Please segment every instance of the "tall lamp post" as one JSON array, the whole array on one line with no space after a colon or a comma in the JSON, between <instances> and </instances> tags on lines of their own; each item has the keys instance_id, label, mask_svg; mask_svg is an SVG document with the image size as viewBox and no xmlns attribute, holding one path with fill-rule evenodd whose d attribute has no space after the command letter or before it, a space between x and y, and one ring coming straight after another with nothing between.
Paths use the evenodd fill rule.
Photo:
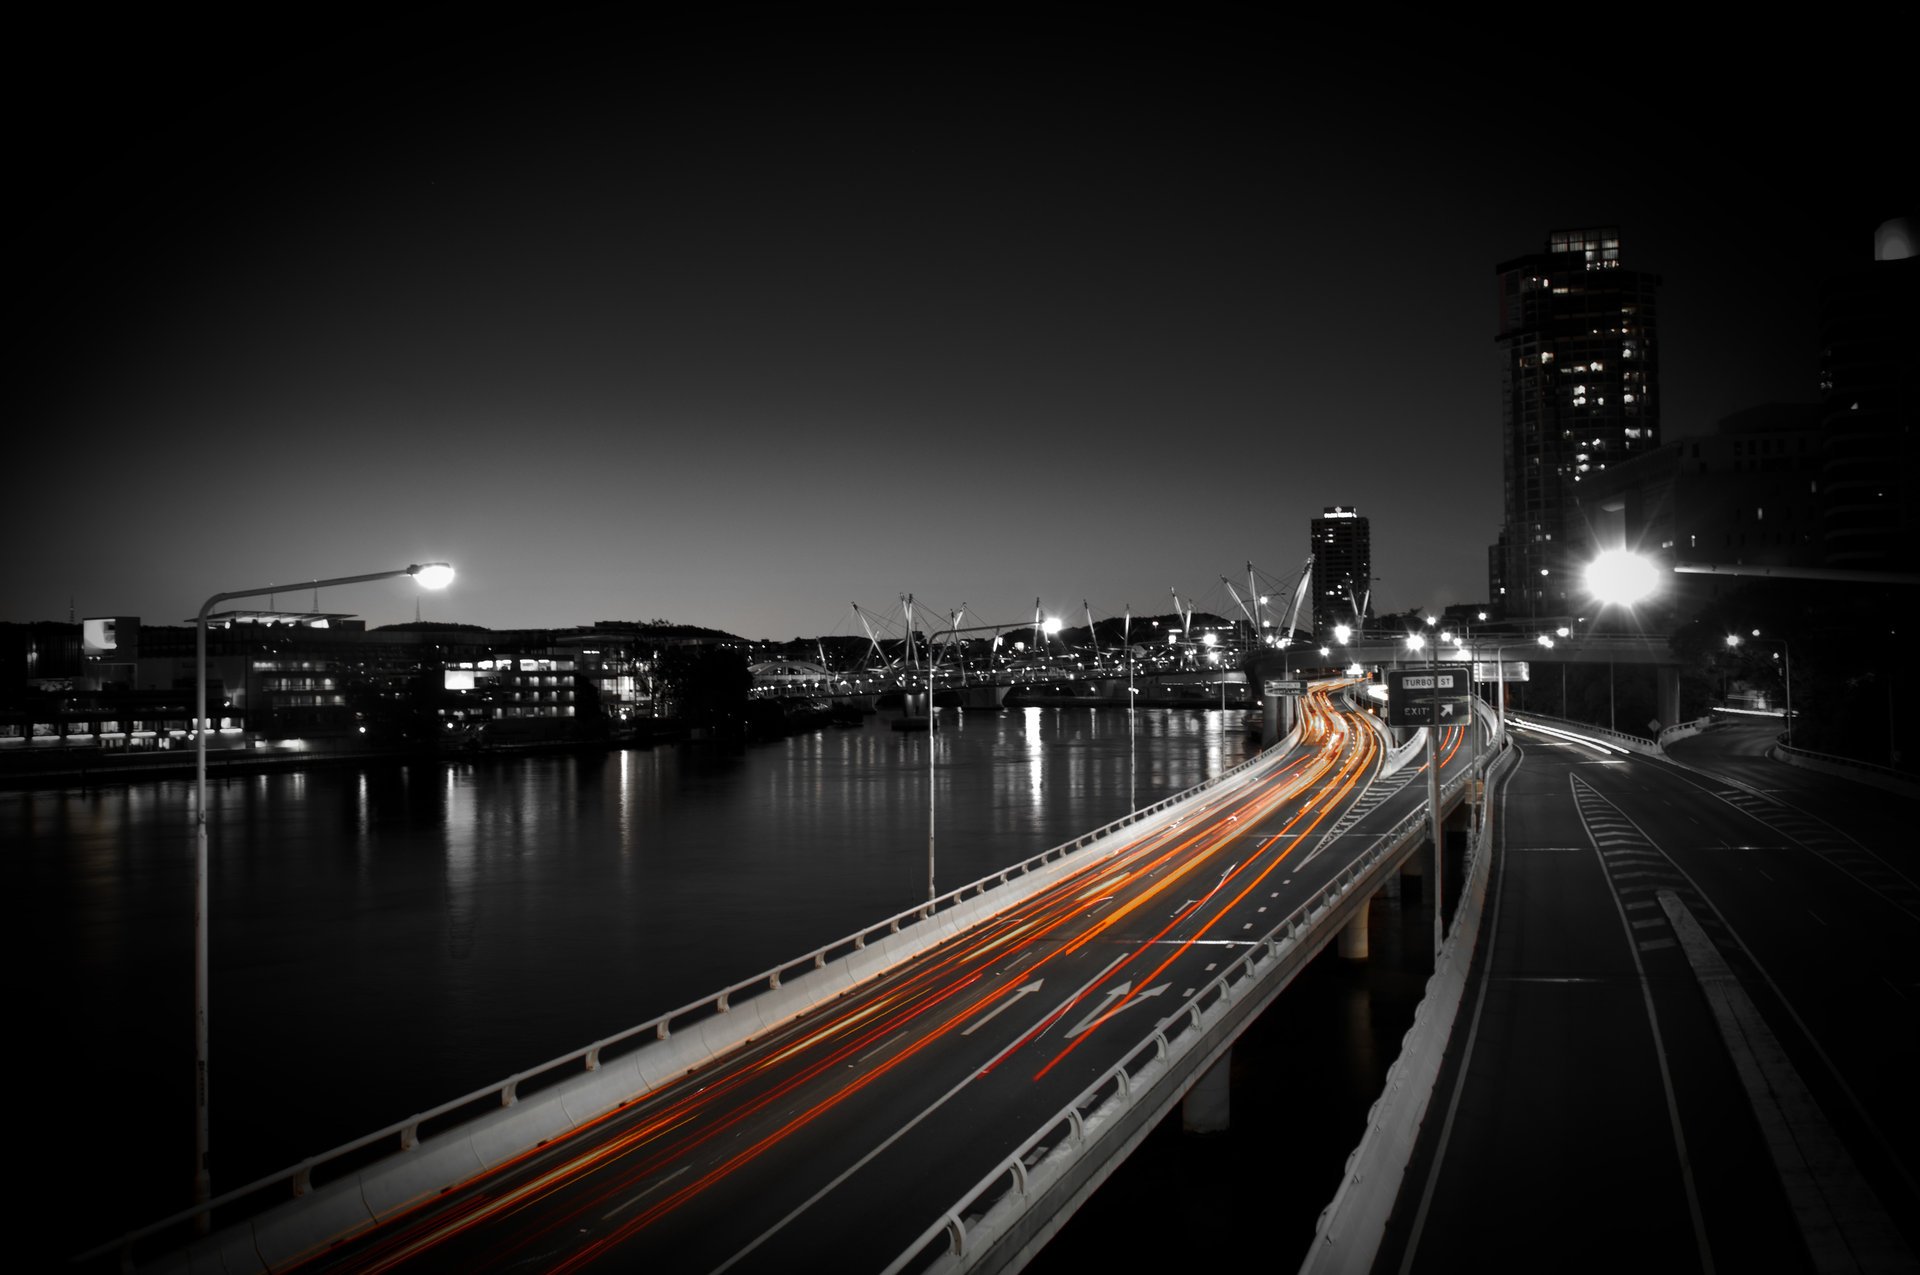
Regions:
<instances>
[{"instance_id":1,"label":"tall lamp post","mask_svg":"<svg viewBox=\"0 0 1920 1275\"><path fill-rule=\"evenodd\" d=\"M1434 952L1437 960L1444 939L1444 920L1442 906L1442 882L1443 836L1440 811L1439 761L1437 743L1439 729L1436 723L1425 726L1428 781L1428 797L1430 832L1433 850ZM1429 697L1431 717L1437 724L1437 677L1433 675L1438 648L1429 654ZM1425 635L1415 631L1406 637L1407 650L1416 655L1427 645Z\"/></svg>"},{"instance_id":2,"label":"tall lamp post","mask_svg":"<svg viewBox=\"0 0 1920 1275\"><path fill-rule=\"evenodd\" d=\"M1791 688L1791 655L1790 644L1786 639L1762 637L1760 629L1754 629L1749 640L1736 635L1728 635L1727 642L1729 648L1737 647L1748 640L1776 643L1782 648L1784 663L1786 741L1788 747L1793 747L1793 714Z\"/></svg>"},{"instance_id":3,"label":"tall lamp post","mask_svg":"<svg viewBox=\"0 0 1920 1275\"><path fill-rule=\"evenodd\" d=\"M207 829L206 740L210 724L207 714L207 618L213 607L224 601L270 594L291 587L286 583L214 594L201 606L196 618L196 756L194 937L195 941L196 1141L194 1203L203 1205L212 1197L209 1155L208 1076L209 1038L208 1019L209 981L208 933L209 863ZM300 583L301 587L322 588L410 576L424 588L441 589L451 582L455 571L447 563L426 563L393 570ZM196 1217L196 1227L205 1234L211 1216L204 1210Z\"/></svg>"},{"instance_id":4,"label":"tall lamp post","mask_svg":"<svg viewBox=\"0 0 1920 1275\"><path fill-rule=\"evenodd\" d=\"M1659 578L1658 570L1648 558L1624 548L1601 552L1586 569L1585 581L1591 595L1603 605L1617 603L1629 608L1648 597L1658 588ZM1614 658L1609 650L1609 730L1618 729L1614 717Z\"/></svg>"}]
</instances>

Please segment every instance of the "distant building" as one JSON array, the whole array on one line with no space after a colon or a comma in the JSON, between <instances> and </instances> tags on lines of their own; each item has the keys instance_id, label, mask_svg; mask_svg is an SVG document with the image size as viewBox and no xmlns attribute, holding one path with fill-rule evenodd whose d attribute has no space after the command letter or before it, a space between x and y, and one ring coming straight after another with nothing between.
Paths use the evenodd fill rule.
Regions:
<instances>
[{"instance_id":1,"label":"distant building","mask_svg":"<svg viewBox=\"0 0 1920 1275\"><path fill-rule=\"evenodd\" d=\"M1352 506L1326 506L1322 515L1311 520L1310 535L1313 558L1311 585L1313 601L1312 623L1315 634L1323 634L1339 622L1357 625L1370 608L1371 560L1369 521Z\"/></svg>"},{"instance_id":2,"label":"distant building","mask_svg":"<svg viewBox=\"0 0 1920 1275\"><path fill-rule=\"evenodd\" d=\"M1576 475L1574 519L1561 530L1577 561L1600 549L1626 547L1684 564L1727 569L1724 574L1681 574L1672 581L1682 600L1703 601L1739 578L1741 568L1764 568L1782 575L1911 570L1912 545L1919 541L1915 442L1920 426L1920 264L1913 259L1908 223L1894 220L1879 227L1874 258L1832 276L1821 290L1821 402L1759 406L1724 418L1711 435L1674 440L1627 461Z\"/></svg>"},{"instance_id":3,"label":"distant building","mask_svg":"<svg viewBox=\"0 0 1920 1275\"><path fill-rule=\"evenodd\" d=\"M1625 548L1655 555L1666 562L1796 568L1820 566L1825 556L1819 475L1822 451L1821 407L1811 404L1768 404L1720 420L1713 435L1676 439L1631 460L1585 476L1575 495L1577 512L1567 536L1575 559L1585 560L1604 549ZM1670 585L1703 599L1729 583L1731 577L1677 575Z\"/></svg>"},{"instance_id":4,"label":"distant building","mask_svg":"<svg viewBox=\"0 0 1920 1275\"><path fill-rule=\"evenodd\" d=\"M1920 542L1920 475L1915 474L1920 432L1920 260L1914 257L1914 228L1910 218L1883 222L1874 235L1874 258L1830 277L1822 291L1820 312L1823 444L1819 477L1823 516L1824 564L1833 568L1863 570L1911 570L1914 545Z\"/></svg>"},{"instance_id":5,"label":"distant building","mask_svg":"<svg viewBox=\"0 0 1920 1275\"><path fill-rule=\"evenodd\" d=\"M1545 251L1499 264L1498 344L1501 351L1504 512L1500 541L1490 554L1490 600L1509 618L1565 615L1575 609L1575 513L1580 487L1610 467L1652 450L1660 442L1656 324L1657 276L1623 267L1618 230L1601 227L1551 232Z\"/></svg>"},{"instance_id":6,"label":"distant building","mask_svg":"<svg viewBox=\"0 0 1920 1275\"><path fill-rule=\"evenodd\" d=\"M646 626L599 624L590 629L495 631L468 625L403 624L369 631L359 621L340 614L246 611L208 616L206 710L221 748L303 740L305 747L370 744L423 736L520 742L567 735L578 724L629 722L657 714L656 666L663 637ZM136 750L186 746L196 717L197 635L194 626L143 625L136 616L86 618L80 624L0 625L0 754L52 744Z\"/></svg>"}]
</instances>

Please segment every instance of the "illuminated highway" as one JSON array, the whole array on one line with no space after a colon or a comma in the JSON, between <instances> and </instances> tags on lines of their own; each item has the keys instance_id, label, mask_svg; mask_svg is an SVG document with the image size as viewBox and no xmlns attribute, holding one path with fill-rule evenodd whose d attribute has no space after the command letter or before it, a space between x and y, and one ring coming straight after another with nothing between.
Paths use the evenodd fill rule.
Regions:
<instances>
[{"instance_id":1,"label":"illuminated highway","mask_svg":"<svg viewBox=\"0 0 1920 1275\"><path fill-rule=\"evenodd\" d=\"M1395 796L1335 829L1382 767L1380 735L1321 688L1305 699L1301 745L1254 781L1212 795L959 937L711 1065L647 1094L607 1118L313 1259L302 1269L376 1271L394 1268L563 1271L636 1267L682 1271L882 1268L909 1247L952 1202L1206 983L1259 933L1345 868L1359 832L1404 815L1425 793L1411 765L1392 781ZM1445 738L1444 759L1462 752L1458 730Z\"/></svg>"},{"instance_id":2,"label":"illuminated highway","mask_svg":"<svg viewBox=\"0 0 1920 1275\"><path fill-rule=\"evenodd\" d=\"M1377 1269L1913 1270L1920 1232L1914 1148L1920 1125L1912 1080L1920 1051L1920 873L1912 845L1913 801L1767 760L1778 722L1722 725L1673 749L1672 761L1640 757L1532 728L1517 733L1522 759L1505 791L1491 907L1465 1031L1455 1030L1437 1118L1427 1123Z\"/></svg>"}]
</instances>

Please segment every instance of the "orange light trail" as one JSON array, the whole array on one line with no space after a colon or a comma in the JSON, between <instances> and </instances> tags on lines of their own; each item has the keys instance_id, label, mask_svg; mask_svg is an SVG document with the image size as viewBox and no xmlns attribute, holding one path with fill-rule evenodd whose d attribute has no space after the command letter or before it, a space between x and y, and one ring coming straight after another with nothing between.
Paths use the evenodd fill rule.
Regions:
<instances>
[{"instance_id":1,"label":"orange light trail","mask_svg":"<svg viewBox=\"0 0 1920 1275\"><path fill-rule=\"evenodd\" d=\"M483 1222L524 1211L590 1172L626 1162L614 1177L517 1242L493 1250L493 1260L503 1261L616 1199L631 1197L642 1183L809 1085L827 1079L831 1089L552 1268L571 1271L605 1254L851 1098L993 1012L1031 975L1082 950L1207 866L1259 819L1311 789L1310 796L1281 830L1141 945L1000 1052L979 1076L1011 1056L1167 936L1207 909L1231 883L1240 888L1133 988L1122 994L1033 1077L1043 1077L1258 888L1364 779L1380 753L1372 730L1353 731L1331 707L1322 686L1302 701L1304 756L1252 785L1200 802L1191 813L1048 885L935 952L924 967L906 971L902 981L854 1004L825 1010L822 1020L773 1052L729 1068L690 1090L685 1076L509 1163L553 1152L555 1146L654 1100L660 1107L606 1142L580 1150L528 1182L425 1217L435 1200L386 1223L395 1229L355 1263L359 1270L388 1270ZM1021 971L962 1004L999 962L1037 948L1077 922L1083 927ZM918 1032L885 1058L854 1073L851 1068L911 1029ZM1117 900L1117 906L1088 922L1088 908ZM741 1090L762 1077L773 1083L751 1096ZM936 1022L937 1011L955 1006L957 1011Z\"/></svg>"}]
</instances>

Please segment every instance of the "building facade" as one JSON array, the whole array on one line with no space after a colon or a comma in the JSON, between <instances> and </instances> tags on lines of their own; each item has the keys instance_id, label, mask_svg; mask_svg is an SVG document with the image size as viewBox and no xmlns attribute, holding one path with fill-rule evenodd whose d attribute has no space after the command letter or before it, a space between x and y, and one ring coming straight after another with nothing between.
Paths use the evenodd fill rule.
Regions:
<instances>
[{"instance_id":1,"label":"building facade","mask_svg":"<svg viewBox=\"0 0 1920 1275\"><path fill-rule=\"evenodd\" d=\"M1336 624L1344 623L1359 627L1370 607L1371 555L1369 521L1352 506L1326 506L1321 516L1310 520L1312 564L1313 631L1323 635Z\"/></svg>"},{"instance_id":2,"label":"building facade","mask_svg":"<svg viewBox=\"0 0 1920 1275\"><path fill-rule=\"evenodd\" d=\"M1660 442L1656 297L1659 278L1623 266L1618 230L1602 227L1551 232L1544 251L1500 264L1497 341L1502 357L1503 520L1499 541L1490 553L1490 598L1508 618L1569 615L1578 605L1574 542L1584 537L1578 524L1580 486L1608 468L1652 450Z\"/></svg>"},{"instance_id":3,"label":"building facade","mask_svg":"<svg viewBox=\"0 0 1920 1275\"><path fill-rule=\"evenodd\" d=\"M1920 536L1920 360L1920 266L1911 218L1883 222L1875 232L1873 258L1830 276L1821 293L1820 338L1823 445L1820 470L1825 566L1853 570L1910 570L1913 547Z\"/></svg>"}]
</instances>

